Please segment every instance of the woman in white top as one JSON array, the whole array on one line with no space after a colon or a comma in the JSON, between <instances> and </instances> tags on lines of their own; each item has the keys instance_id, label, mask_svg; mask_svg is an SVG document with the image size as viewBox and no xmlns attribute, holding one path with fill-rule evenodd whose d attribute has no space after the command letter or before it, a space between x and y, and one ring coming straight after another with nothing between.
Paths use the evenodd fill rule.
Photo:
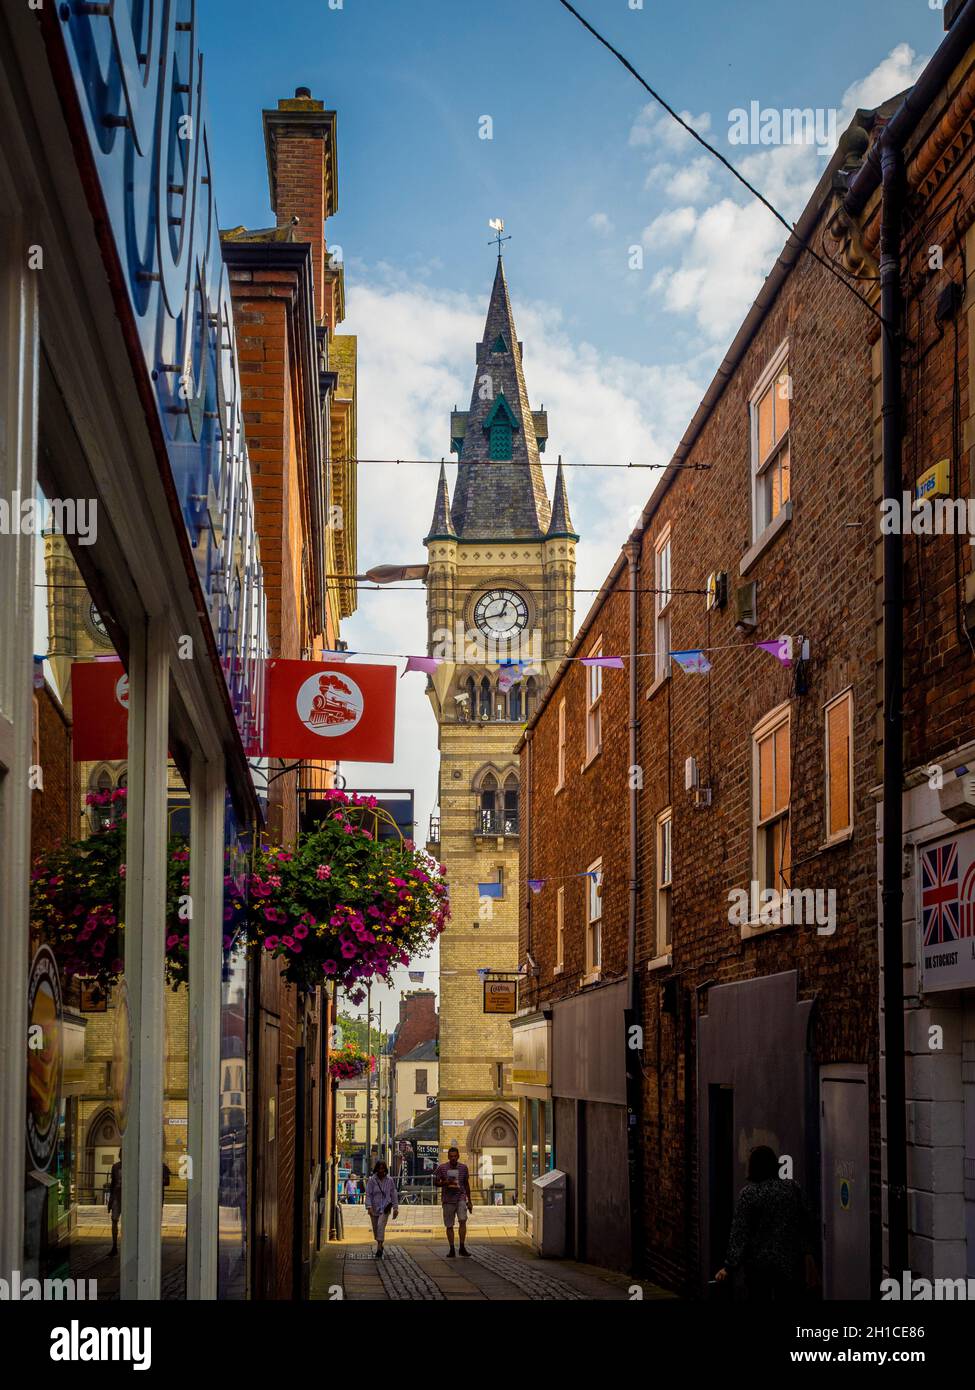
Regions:
<instances>
[{"instance_id":1,"label":"woman in white top","mask_svg":"<svg viewBox=\"0 0 975 1390\"><path fill-rule=\"evenodd\" d=\"M398 1215L398 1195L394 1179L389 1175L386 1163L380 1159L376 1164L366 1186L365 1199L377 1244L376 1259L383 1259L384 1238L387 1221L391 1214L394 1220Z\"/></svg>"}]
</instances>

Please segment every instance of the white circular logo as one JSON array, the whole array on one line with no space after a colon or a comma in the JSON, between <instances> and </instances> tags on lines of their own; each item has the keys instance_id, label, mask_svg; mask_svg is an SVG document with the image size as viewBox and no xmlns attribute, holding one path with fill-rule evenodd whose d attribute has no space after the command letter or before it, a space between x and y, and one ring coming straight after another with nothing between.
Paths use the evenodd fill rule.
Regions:
<instances>
[{"instance_id":1,"label":"white circular logo","mask_svg":"<svg viewBox=\"0 0 975 1390\"><path fill-rule=\"evenodd\" d=\"M123 674L116 683L115 688L115 697L119 705L126 709L129 707L129 680L127 674Z\"/></svg>"},{"instance_id":2,"label":"white circular logo","mask_svg":"<svg viewBox=\"0 0 975 1390\"><path fill-rule=\"evenodd\" d=\"M327 738L348 733L357 725L363 713L364 698L360 689L353 679L344 671L340 674L335 672L320 672L308 678L300 687L296 697L296 711L303 725L313 733Z\"/></svg>"}]
</instances>

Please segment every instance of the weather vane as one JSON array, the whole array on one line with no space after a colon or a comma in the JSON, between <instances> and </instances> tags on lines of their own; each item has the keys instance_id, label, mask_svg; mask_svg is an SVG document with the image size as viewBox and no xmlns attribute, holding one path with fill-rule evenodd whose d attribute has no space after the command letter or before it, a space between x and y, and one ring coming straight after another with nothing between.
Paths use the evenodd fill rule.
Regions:
<instances>
[{"instance_id":1,"label":"weather vane","mask_svg":"<svg viewBox=\"0 0 975 1390\"><path fill-rule=\"evenodd\" d=\"M502 218L491 218L488 224L495 232L495 236L489 244L497 243L498 257L501 260L502 252L502 242L512 239L510 235L504 237L504 222Z\"/></svg>"}]
</instances>

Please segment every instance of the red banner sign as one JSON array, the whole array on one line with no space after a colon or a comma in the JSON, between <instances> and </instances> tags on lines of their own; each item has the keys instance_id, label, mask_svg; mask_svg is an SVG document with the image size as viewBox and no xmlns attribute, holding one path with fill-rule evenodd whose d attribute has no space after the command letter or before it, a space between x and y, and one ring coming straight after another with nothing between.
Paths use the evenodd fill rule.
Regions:
<instances>
[{"instance_id":1,"label":"red banner sign","mask_svg":"<svg viewBox=\"0 0 975 1390\"><path fill-rule=\"evenodd\" d=\"M285 759L346 760L385 763L394 762L396 671L395 666L312 662L275 659L268 662L266 754Z\"/></svg>"},{"instance_id":2,"label":"red banner sign","mask_svg":"<svg viewBox=\"0 0 975 1390\"><path fill-rule=\"evenodd\" d=\"M285 759L346 760L389 763L394 762L396 670L395 666L306 662L278 658L267 662L267 727L264 754ZM72 677L73 756L76 761L120 760L127 758L128 680L120 661L73 663Z\"/></svg>"},{"instance_id":3,"label":"red banner sign","mask_svg":"<svg viewBox=\"0 0 975 1390\"><path fill-rule=\"evenodd\" d=\"M115 761L127 759L128 754L127 730L129 693L127 676L120 660L73 663L71 668L73 760L78 761Z\"/></svg>"}]
</instances>

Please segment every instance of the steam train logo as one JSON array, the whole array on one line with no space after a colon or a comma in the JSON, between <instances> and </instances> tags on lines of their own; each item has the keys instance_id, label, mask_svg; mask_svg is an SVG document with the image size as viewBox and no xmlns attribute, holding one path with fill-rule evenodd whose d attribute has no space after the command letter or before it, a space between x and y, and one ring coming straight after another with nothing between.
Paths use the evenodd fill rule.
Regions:
<instances>
[{"instance_id":1,"label":"steam train logo","mask_svg":"<svg viewBox=\"0 0 975 1390\"><path fill-rule=\"evenodd\" d=\"M349 733L360 722L364 707L364 698L358 684L344 672L341 676L333 672L320 672L310 677L299 688L296 698L296 707L299 719L308 730L325 738Z\"/></svg>"},{"instance_id":2,"label":"steam train logo","mask_svg":"<svg viewBox=\"0 0 975 1390\"><path fill-rule=\"evenodd\" d=\"M114 690L115 699L119 705L128 711L129 705L129 679L127 674L124 672L116 683Z\"/></svg>"}]
</instances>

